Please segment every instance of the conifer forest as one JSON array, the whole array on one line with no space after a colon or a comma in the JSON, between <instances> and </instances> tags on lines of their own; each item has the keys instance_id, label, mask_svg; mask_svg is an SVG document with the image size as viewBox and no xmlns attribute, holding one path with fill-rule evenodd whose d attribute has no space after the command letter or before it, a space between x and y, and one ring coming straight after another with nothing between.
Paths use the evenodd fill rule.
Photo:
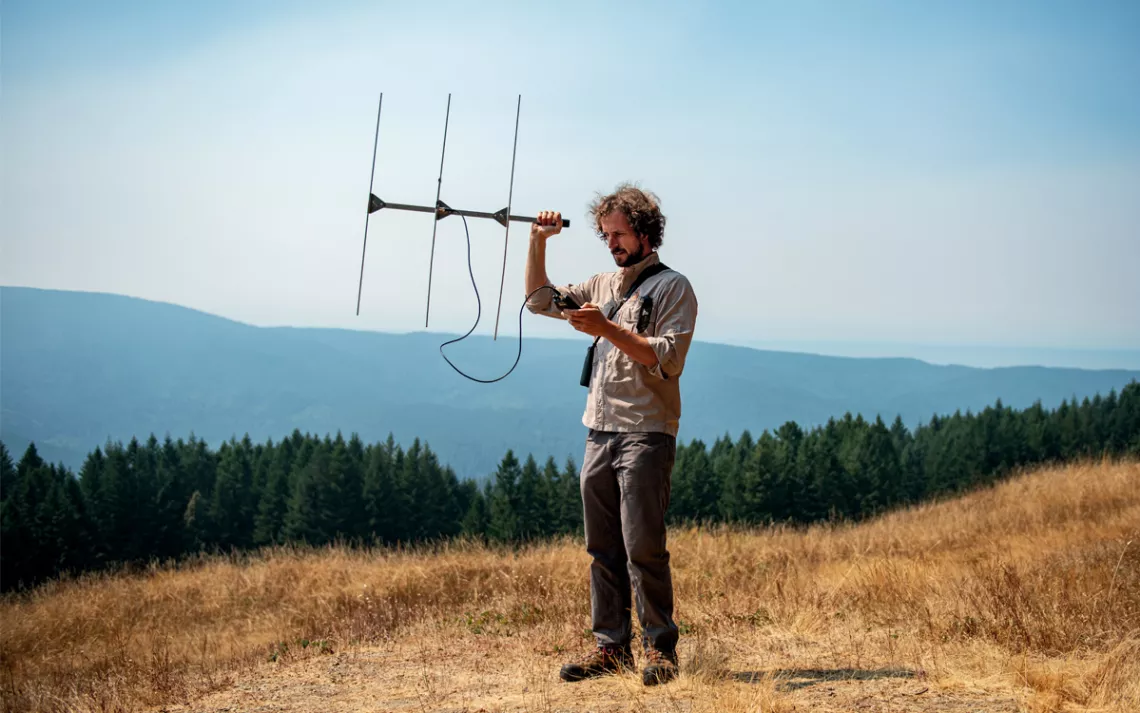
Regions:
<instances>
[{"instance_id":1,"label":"conifer forest","mask_svg":"<svg viewBox=\"0 0 1140 713\"><path fill-rule=\"evenodd\" d=\"M392 440L365 444L358 436L293 434L260 444L236 437L213 448L195 436L107 443L92 450L78 472L42 460L33 442L21 455L0 444L0 494L2 498L0 577L4 591L30 587L59 575L177 560L199 553L234 553L267 546L342 543L360 546L397 546L468 537L509 544L580 533L582 514L577 465L506 452L495 471L482 480L460 479L419 439L404 448ZM802 525L826 520L857 521L890 509L986 486L1028 466L1091 459L1140 456L1140 383L1134 381L1117 393L1064 402L1052 411L1038 404L1020 411L997 402L979 412L937 416L911 430L897 417L891 424L848 414L809 429L790 421L774 431L678 443L668 514L672 524Z\"/></svg>"}]
</instances>

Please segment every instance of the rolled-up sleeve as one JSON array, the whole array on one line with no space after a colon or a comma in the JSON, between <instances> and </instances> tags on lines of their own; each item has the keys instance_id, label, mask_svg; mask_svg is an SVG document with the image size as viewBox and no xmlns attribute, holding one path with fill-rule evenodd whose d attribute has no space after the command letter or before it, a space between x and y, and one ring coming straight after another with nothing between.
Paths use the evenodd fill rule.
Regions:
<instances>
[{"instance_id":1,"label":"rolled-up sleeve","mask_svg":"<svg viewBox=\"0 0 1140 713\"><path fill-rule=\"evenodd\" d=\"M662 292L653 336L648 336L647 340L657 356L657 363L649 368L649 372L656 377L666 379L681 375L694 331L698 308L696 296L689 281L683 277L679 277Z\"/></svg>"},{"instance_id":2,"label":"rolled-up sleeve","mask_svg":"<svg viewBox=\"0 0 1140 713\"><path fill-rule=\"evenodd\" d=\"M554 318L565 319L563 313L554 303L552 289L539 289L527 299L527 308L531 313ZM570 297L577 303L581 305L592 301L593 287L597 280L597 275L584 282L559 286L555 286L548 282L546 287L554 287L561 293Z\"/></svg>"}]
</instances>

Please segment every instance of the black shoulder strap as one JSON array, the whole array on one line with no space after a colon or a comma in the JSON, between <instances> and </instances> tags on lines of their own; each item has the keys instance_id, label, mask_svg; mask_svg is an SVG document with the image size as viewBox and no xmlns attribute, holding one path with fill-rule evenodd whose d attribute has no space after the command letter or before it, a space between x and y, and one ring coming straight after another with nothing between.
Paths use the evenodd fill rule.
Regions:
<instances>
[{"instance_id":1,"label":"black shoulder strap","mask_svg":"<svg viewBox=\"0 0 1140 713\"><path fill-rule=\"evenodd\" d=\"M648 267L638 275L623 297L611 310L607 318L611 320L632 295L646 280L655 275L670 269L662 262ZM588 348L580 382L584 386L589 387L595 350L601 337L595 337L592 345Z\"/></svg>"},{"instance_id":2,"label":"black shoulder strap","mask_svg":"<svg viewBox=\"0 0 1140 713\"><path fill-rule=\"evenodd\" d=\"M665 263L658 263L648 267L642 271L630 286L621 300L615 304L608 315L608 319L613 319L617 312L633 294L646 280L655 275L670 269Z\"/></svg>"},{"instance_id":3,"label":"black shoulder strap","mask_svg":"<svg viewBox=\"0 0 1140 713\"><path fill-rule=\"evenodd\" d=\"M649 278L659 273L671 269L663 263L658 263L645 269L635 280L627 291L624 298L627 301L637 289Z\"/></svg>"}]
</instances>

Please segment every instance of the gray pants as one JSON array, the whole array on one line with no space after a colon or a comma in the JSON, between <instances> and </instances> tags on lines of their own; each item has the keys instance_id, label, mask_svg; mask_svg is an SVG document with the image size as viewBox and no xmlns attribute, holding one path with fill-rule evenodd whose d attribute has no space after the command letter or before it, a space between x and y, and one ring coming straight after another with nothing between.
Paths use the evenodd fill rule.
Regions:
<instances>
[{"instance_id":1,"label":"gray pants","mask_svg":"<svg viewBox=\"0 0 1140 713\"><path fill-rule=\"evenodd\" d=\"M590 569L592 628L599 643L623 646L631 643L631 583L636 596L637 611L643 634L641 643L665 652L675 652L679 629L673 620L673 595L669 553L666 547L665 515L670 499L671 475L676 453L676 438L666 433L616 433L591 430L588 435L580 482L583 501L586 547L592 558Z\"/></svg>"}]
</instances>

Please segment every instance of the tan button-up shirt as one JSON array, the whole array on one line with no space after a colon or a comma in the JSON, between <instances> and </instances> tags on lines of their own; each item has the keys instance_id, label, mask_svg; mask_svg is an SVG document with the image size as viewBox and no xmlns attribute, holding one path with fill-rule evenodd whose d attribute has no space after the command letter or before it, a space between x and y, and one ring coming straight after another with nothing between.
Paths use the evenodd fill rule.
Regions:
<instances>
[{"instance_id":1,"label":"tan button-up shirt","mask_svg":"<svg viewBox=\"0 0 1140 713\"><path fill-rule=\"evenodd\" d=\"M693 335L698 308L696 296L687 278L672 269L648 278L611 319L620 325L646 338L657 356L657 362L652 368L636 362L606 339L598 340L583 422L588 428L604 431L631 432L664 432L676 436L681 412L681 400L678 382ZM585 282L557 287L559 291L573 298L578 304L593 303L606 315L620 302L631 284L644 269L661 261L655 252L635 265L612 272L596 274ZM538 290L526 304L532 313L566 319L553 301L551 290ZM652 311L640 330L638 325L643 299L652 299Z\"/></svg>"}]
</instances>

